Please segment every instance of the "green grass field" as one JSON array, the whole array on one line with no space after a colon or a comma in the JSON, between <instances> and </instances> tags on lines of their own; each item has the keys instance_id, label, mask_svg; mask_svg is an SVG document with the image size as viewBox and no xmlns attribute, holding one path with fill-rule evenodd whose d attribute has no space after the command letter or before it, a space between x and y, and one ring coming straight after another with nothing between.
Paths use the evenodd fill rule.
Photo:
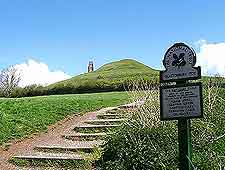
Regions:
<instances>
[{"instance_id":1,"label":"green grass field","mask_svg":"<svg viewBox=\"0 0 225 170\"><path fill-rule=\"evenodd\" d=\"M82 114L88 111L96 110L104 107L111 106L119 105L127 101L128 96L126 92L110 92L108 93L94 93L90 94L68 95L42 96L43 97L29 97L25 98L11 99L1 98L0 101L0 145L11 140L20 139L35 133L46 131L48 126L57 122L58 121L63 119L70 115L75 114Z\"/></svg>"}]
</instances>

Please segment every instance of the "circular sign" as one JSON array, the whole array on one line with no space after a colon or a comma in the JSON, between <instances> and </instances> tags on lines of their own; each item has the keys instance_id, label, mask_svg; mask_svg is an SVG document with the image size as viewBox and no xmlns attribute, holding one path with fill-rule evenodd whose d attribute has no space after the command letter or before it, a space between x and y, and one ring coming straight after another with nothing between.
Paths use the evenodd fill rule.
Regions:
<instances>
[{"instance_id":1,"label":"circular sign","mask_svg":"<svg viewBox=\"0 0 225 170\"><path fill-rule=\"evenodd\" d=\"M173 45L173 46L168 49L164 57L163 64L164 65L166 69L182 69L186 67L190 67L189 68L193 67L196 63L196 56L194 51L189 47L186 44L182 43L177 43Z\"/></svg>"},{"instance_id":2,"label":"circular sign","mask_svg":"<svg viewBox=\"0 0 225 170\"><path fill-rule=\"evenodd\" d=\"M167 50L164 56L163 65L165 66L166 70L164 71L160 71L160 81L162 82L186 80L195 80L201 78L201 68L199 67L193 67L196 63L196 55L193 49L190 48L190 47L183 43L176 43Z\"/></svg>"}]
</instances>

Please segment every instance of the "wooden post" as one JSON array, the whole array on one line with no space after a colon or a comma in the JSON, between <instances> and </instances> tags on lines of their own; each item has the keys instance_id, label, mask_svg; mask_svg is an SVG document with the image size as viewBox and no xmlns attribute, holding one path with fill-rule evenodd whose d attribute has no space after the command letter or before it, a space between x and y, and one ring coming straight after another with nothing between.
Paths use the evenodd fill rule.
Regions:
<instances>
[{"instance_id":1,"label":"wooden post","mask_svg":"<svg viewBox=\"0 0 225 170\"><path fill-rule=\"evenodd\" d=\"M178 120L178 132L179 150L179 169L182 170L191 170L192 168L191 163L192 157L192 153L191 136L191 121L190 119L182 118Z\"/></svg>"},{"instance_id":2,"label":"wooden post","mask_svg":"<svg viewBox=\"0 0 225 170\"><path fill-rule=\"evenodd\" d=\"M191 135L191 120L189 119L183 118L179 118L178 121L178 133L179 151L179 170L191 170L192 168L191 164L192 156L192 152ZM177 84L180 85L186 85L187 81L179 81L175 83Z\"/></svg>"}]
</instances>

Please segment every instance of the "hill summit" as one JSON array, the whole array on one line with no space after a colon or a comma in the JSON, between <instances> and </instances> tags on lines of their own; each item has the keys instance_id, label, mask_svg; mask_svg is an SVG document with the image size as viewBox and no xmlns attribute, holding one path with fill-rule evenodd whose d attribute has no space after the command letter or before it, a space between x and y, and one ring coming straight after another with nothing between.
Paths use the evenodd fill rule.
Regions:
<instances>
[{"instance_id":1,"label":"hill summit","mask_svg":"<svg viewBox=\"0 0 225 170\"><path fill-rule=\"evenodd\" d=\"M129 59L125 59L123 60L117 61L110 63L104 65L95 71L88 73L82 74L60 82L58 82L48 86L48 89L54 93L60 94L71 93L97 92L104 91L119 91L124 90L124 86L131 80L135 80L143 78L152 82L158 82L158 71L139 62L135 60Z\"/></svg>"},{"instance_id":2,"label":"hill summit","mask_svg":"<svg viewBox=\"0 0 225 170\"><path fill-rule=\"evenodd\" d=\"M128 72L126 71L135 71L142 72L144 71L157 72L157 70L155 70L135 60L129 59L125 59L123 60L117 61L110 63L104 65L97 70L96 71L96 72L100 72L111 71L113 72L117 70Z\"/></svg>"}]
</instances>

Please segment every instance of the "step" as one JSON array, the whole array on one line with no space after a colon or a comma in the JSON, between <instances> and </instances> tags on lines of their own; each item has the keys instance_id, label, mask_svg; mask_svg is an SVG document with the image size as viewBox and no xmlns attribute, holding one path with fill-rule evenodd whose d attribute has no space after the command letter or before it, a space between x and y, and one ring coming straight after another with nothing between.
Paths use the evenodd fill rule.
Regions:
<instances>
[{"instance_id":1,"label":"step","mask_svg":"<svg viewBox=\"0 0 225 170\"><path fill-rule=\"evenodd\" d=\"M56 167L16 167L16 170L57 170L58 168ZM62 170L61 168L60 170ZM57 168L57 169L56 169L56 168Z\"/></svg>"},{"instance_id":2,"label":"step","mask_svg":"<svg viewBox=\"0 0 225 170\"><path fill-rule=\"evenodd\" d=\"M62 138L68 139L74 141L91 140L95 140L103 138L105 135L106 137L106 133L72 133L68 134L64 134L63 133Z\"/></svg>"},{"instance_id":3,"label":"step","mask_svg":"<svg viewBox=\"0 0 225 170\"><path fill-rule=\"evenodd\" d=\"M114 128L121 126L119 125L98 125L86 124L88 125L84 125L76 126L74 127L74 131L81 133L96 133L109 132L113 129L116 129Z\"/></svg>"},{"instance_id":4,"label":"step","mask_svg":"<svg viewBox=\"0 0 225 170\"><path fill-rule=\"evenodd\" d=\"M79 168L77 167L78 168L70 167L60 167L56 165L52 165L47 167L45 166L39 166L41 167L33 166L24 167L18 166L17 165L16 170L93 170L96 169L92 167L94 166L88 168L88 167Z\"/></svg>"},{"instance_id":5,"label":"step","mask_svg":"<svg viewBox=\"0 0 225 170\"><path fill-rule=\"evenodd\" d=\"M124 118L128 116L125 114L113 114L107 113L109 114L105 113L107 114L97 114L97 118L100 119L115 119Z\"/></svg>"},{"instance_id":6,"label":"step","mask_svg":"<svg viewBox=\"0 0 225 170\"><path fill-rule=\"evenodd\" d=\"M16 170L68 170L68 168L66 168L60 167L60 168L57 166L45 167L47 166L41 167L27 166L29 167L16 167ZM73 170L88 170L86 169L82 169L78 168L74 169L73 167Z\"/></svg>"},{"instance_id":7,"label":"step","mask_svg":"<svg viewBox=\"0 0 225 170\"><path fill-rule=\"evenodd\" d=\"M108 128L117 127L121 125L96 125L88 124L86 125L81 125L73 127L75 128Z\"/></svg>"},{"instance_id":8,"label":"step","mask_svg":"<svg viewBox=\"0 0 225 170\"><path fill-rule=\"evenodd\" d=\"M109 124L116 123L120 123L126 120L127 119L96 119L92 120L88 120L83 123L94 124L98 124L96 125L103 124Z\"/></svg>"},{"instance_id":9,"label":"step","mask_svg":"<svg viewBox=\"0 0 225 170\"><path fill-rule=\"evenodd\" d=\"M52 148L52 149L56 148L79 148L77 149L82 148L92 148L98 146L101 141L71 141L65 140L61 139L63 140L56 142L58 143L42 144L35 147Z\"/></svg>"},{"instance_id":10,"label":"step","mask_svg":"<svg viewBox=\"0 0 225 170\"><path fill-rule=\"evenodd\" d=\"M118 110L118 107L110 107L108 108L104 108L100 110L99 110L95 113L99 114L103 114L111 111L115 111Z\"/></svg>"},{"instance_id":11,"label":"step","mask_svg":"<svg viewBox=\"0 0 225 170\"><path fill-rule=\"evenodd\" d=\"M56 165L57 166L52 166L48 167L44 166L45 167L31 167L33 166L27 167L16 167L16 170L94 170L93 166L88 168L87 167L83 168L77 168L71 167L73 168L68 167L70 168L66 167L67 168L63 167L59 167Z\"/></svg>"},{"instance_id":12,"label":"step","mask_svg":"<svg viewBox=\"0 0 225 170\"><path fill-rule=\"evenodd\" d=\"M104 108L96 112L100 113L103 113L114 110L118 110L118 107L106 107L108 108Z\"/></svg>"},{"instance_id":13,"label":"step","mask_svg":"<svg viewBox=\"0 0 225 170\"><path fill-rule=\"evenodd\" d=\"M113 113L105 113L103 114L97 114L97 116L106 116L104 115L109 116L123 116L123 114Z\"/></svg>"},{"instance_id":14,"label":"step","mask_svg":"<svg viewBox=\"0 0 225 170\"><path fill-rule=\"evenodd\" d=\"M118 114L118 111L120 110L110 110L104 113L101 114Z\"/></svg>"},{"instance_id":15,"label":"step","mask_svg":"<svg viewBox=\"0 0 225 170\"><path fill-rule=\"evenodd\" d=\"M56 153L69 152L67 151L72 152L79 152L79 151L81 152L90 153L92 152L94 148L96 148L93 144L91 147L91 145L89 146L75 146L77 147L71 146L73 147L67 146L37 146L33 149L36 151L47 152L55 152L53 153L58 152Z\"/></svg>"},{"instance_id":16,"label":"step","mask_svg":"<svg viewBox=\"0 0 225 170\"><path fill-rule=\"evenodd\" d=\"M54 153L37 152L30 154L26 154L13 156L13 158L19 159L34 160L83 160L87 159L84 155L78 154L74 154L58 153Z\"/></svg>"},{"instance_id":17,"label":"step","mask_svg":"<svg viewBox=\"0 0 225 170\"><path fill-rule=\"evenodd\" d=\"M119 106L118 108L122 109L127 108L136 108L141 106L144 105L145 101L146 100L141 100L131 103Z\"/></svg>"},{"instance_id":18,"label":"step","mask_svg":"<svg viewBox=\"0 0 225 170\"><path fill-rule=\"evenodd\" d=\"M50 167L55 167L57 170L65 168L65 170L68 169L67 167L71 168L75 170L76 169L82 170L93 169L90 167L93 167L93 163L99 158L97 157L91 153L59 153L39 152L34 150L30 153L25 153L20 155L16 155L14 156L10 159L10 163L17 165L17 167L38 167L43 168L41 167L46 167L46 170Z\"/></svg>"}]
</instances>

